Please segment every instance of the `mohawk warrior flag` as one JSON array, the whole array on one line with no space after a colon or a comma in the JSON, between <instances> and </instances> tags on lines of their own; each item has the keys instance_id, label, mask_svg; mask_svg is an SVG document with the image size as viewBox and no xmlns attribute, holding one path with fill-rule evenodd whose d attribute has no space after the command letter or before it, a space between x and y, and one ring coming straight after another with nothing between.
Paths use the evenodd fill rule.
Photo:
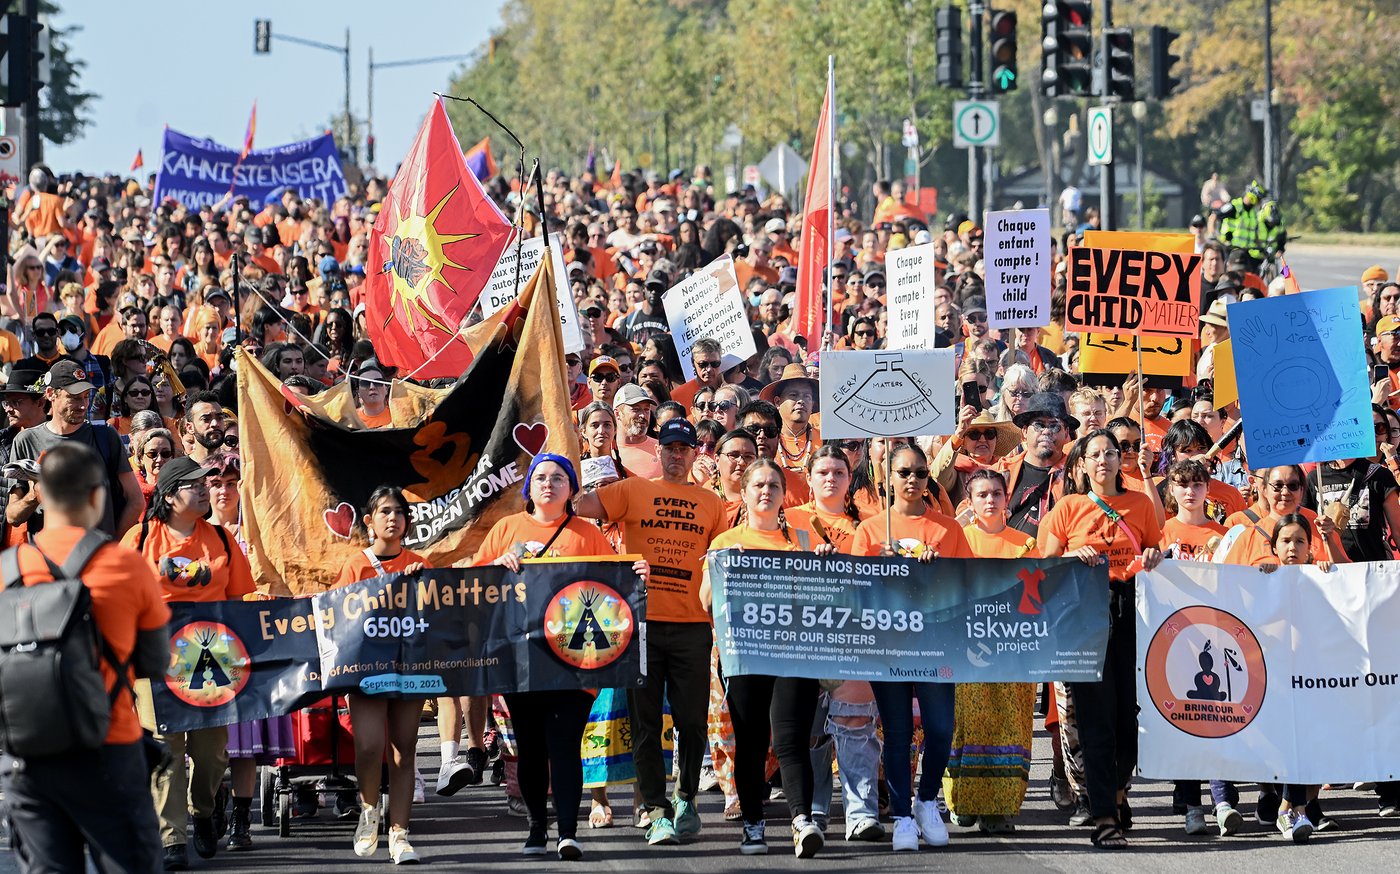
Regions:
<instances>
[{"instance_id":1,"label":"mohawk warrior flag","mask_svg":"<svg viewBox=\"0 0 1400 874\"><path fill-rule=\"evenodd\" d=\"M570 404L551 258L545 257L515 303L465 331L461 337L472 363L453 388L437 390L396 382L390 392L391 427L368 431L360 420L346 382L310 399L285 389L251 354L239 349L239 408L244 429L242 495L250 560L260 588L273 594L314 594L332 585L346 561L368 546L360 520L368 495L382 483L402 488L409 503L408 529L403 544L440 568L471 557L492 523L522 507L521 489L530 459L542 450L578 458L578 439L569 417Z\"/></svg>"},{"instance_id":2,"label":"mohawk warrior flag","mask_svg":"<svg viewBox=\"0 0 1400 874\"><path fill-rule=\"evenodd\" d=\"M370 253L366 275L367 329L380 361L420 378L458 377L473 359L461 329L509 241L513 228L470 171L440 99L436 100L391 185L370 235Z\"/></svg>"}]
</instances>

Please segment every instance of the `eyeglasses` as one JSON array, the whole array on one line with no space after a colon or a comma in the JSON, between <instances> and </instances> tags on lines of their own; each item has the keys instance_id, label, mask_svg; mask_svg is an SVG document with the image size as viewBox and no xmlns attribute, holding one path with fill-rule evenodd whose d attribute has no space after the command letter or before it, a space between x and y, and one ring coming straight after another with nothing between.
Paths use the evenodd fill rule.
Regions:
<instances>
[{"instance_id":1,"label":"eyeglasses","mask_svg":"<svg viewBox=\"0 0 1400 874\"><path fill-rule=\"evenodd\" d=\"M746 464L751 463L757 459L756 454L751 452L732 451L719 454L734 463L742 463Z\"/></svg>"},{"instance_id":2,"label":"eyeglasses","mask_svg":"<svg viewBox=\"0 0 1400 874\"><path fill-rule=\"evenodd\" d=\"M744 426L742 429L754 437L763 436L770 439L776 438L780 430L777 424L759 425L755 424Z\"/></svg>"},{"instance_id":3,"label":"eyeglasses","mask_svg":"<svg viewBox=\"0 0 1400 874\"><path fill-rule=\"evenodd\" d=\"M1028 399L1035 393L1034 391L1018 389L1008 389L1006 392L1010 397L1018 399Z\"/></svg>"},{"instance_id":4,"label":"eyeglasses","mask_svg":"<svg viewBox=\"0 0 1400 874\"><path fill-rule=\"evenodd\" d=\"M1118 459L1122 454L1117 450L1111 449L1107 449L1093 454L1086 454L1085 458L1091 460L1098 461Z\"/></svg>"},{"instance_id":5,"label":"eyeglasses","mask_svg":"<svg viewBox=\"0 0 1400 874\"><path fill-rule=\"evenodd\" d=\"M966 438L970 441L994 441L997 437L997 432L994 428L984 430L970 430L966 432Z\"/></svg>"},{"instance_id":6,"label":"eyeglasses","mask_svg":"<svg viewBox=\"0 0 1400 874\"><path fill-rule=\"evenodd\" d=\"M619 379L618 373L610 372L596 373L590 376L592 380L611 384Z\"/></svg>"},{"instance_id":7,"label":"eyeglasses","mask_svg":"<svg viewBox=\"0 0 1400 874\"><path fill-rule=\"evenodd\" d=\"M1059 421L1035 420L1028 424L1028 428L1032 428L1043 433L1053 434L1059 432L1064 429L1064 424Z\"/></svg>"},{"instance_id":8,"label":"eyeglasses","mask_svg":"<svg viewBox=\"0 0 1400 874\"><path fill-rule=\"evenodd\" d=\"M900 468L892 471L898 476L904 479L913 479L920 480L928 478L930 472L928 468Z\"/></svg>"},{"instance_id":9,"label":"eyeglasses","mask_svg":"<svg viewBox=\"0 0 1400 874\"><path fill-rule=\"evenodd\" d=\"M1385 423L1375 423L1374 428L1374 432L1379 435L1388 435L1390 431L1389 426Z\"/></svg>"},{"instance_id":10,"label":"eyeglasses","mask_svg":"<svg viewBox=\"0 0 1400 874\"><path fill-rule=\"evenodd\" d=\"M859 452L863 447L863 442L858 440L852 440L839 443L839 448L846 452Z\"/></svg>"},{"instance_id":11,"label":"eyeglasses","mask_svg":"<svg viewBox=\"0 0 1400 874\"><path fill-rule=\"evenodd\" d=\"M148 450L142 453L144 457L150 459L168 459L172 457L174 453L170 450Z\"/></svg>"},{"instance_id":12,"label":"eyeglasses","mask_svg":"<svg viewBox=\"0 0 1400 874\"><path fill-rule=\"evenodd\" d=\"M33 332L35 336L50 337L56 337L58 333L57 328L49 329L41 329L35 328Z\"/></svg>"},{"instance_id":13,"label":"eyeglasses","mask_svg":"<svg viewBox=\"0 0 1400 874\"><path fill-rule=\"evenodd\" d=\"M714 441L702 441L697 442L697 451L698 451L704 454L712 454L716 445Z\"/></svg>"},{"instance_id":14,"label":"eyeglasses","mask_svg":"<svg viewBox=\"0 0 1400 874\"><path fill-rule=\"evenodd\" d=\"M1139 453L1143 445L1143 440L1132 441L1122 440L1118 442L1122 451L1124 454Z\"/></svg>"},{"instance_id":15,"label":"eyeglasses","mask_svg":"<svg viewBox=\"0 0 1400 874\"><path fill-rule=\"evenodd\" d=\"M701 361L695 361L694 364L696 371L717 368L721 366L721 360L703 360Z\"/></svg>"},{"instance_id":16,"label":"eyeglasses","mask_svg":"<svg viewBox=\"0 0 1400 874\"><path fill-rule=\"evenodd\" d=\"M1300 491L1302 488L1302 483L1295 481L1290 481L1286 482L1271 482L1267 483L1268 488L1276 493L1283 493L1285 490L1291 493Z\"/></svg>"},{"instance_id":17,"label":"eyeglasses","mask_svg":"<svg viewBox=\"0 0 1400 874\"><path fill-rule=\"evenodd\" d=\"M736 404L728 400L716 402L708 402L702 401L696 403L696 408L703 412L718 412L723 413L735 408Z\"/></svg>"},{"instance_id":18,"label":"eyeglasses","mask_svg":"<svg viewBox=\"0 0 1400 874\"><path fill-rule=\"evenodd\" d=\"M982 313L971 313L964 315L964 319L969 322L982 323L987 322L987 316Z\"/></svg>"}]
</instances>

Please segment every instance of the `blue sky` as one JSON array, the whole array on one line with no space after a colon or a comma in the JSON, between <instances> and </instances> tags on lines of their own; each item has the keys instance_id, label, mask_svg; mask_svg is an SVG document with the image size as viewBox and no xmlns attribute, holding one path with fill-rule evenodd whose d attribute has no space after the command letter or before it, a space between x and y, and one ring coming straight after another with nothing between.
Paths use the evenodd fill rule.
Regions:
<instances>
[{"instance_id":1,"label":"blue sky","mask_svg":"<svg viewBox=\"0 0 1400 874\"><path fill-rule=\"evenodd\" d=\"M412 0L386 3L363 0L249 0L237 3L213 3L202 0L61 0L56 26L82 25L84 29L70 38L72 56L87 61L81 86L98 94L84 137L63 147L45 143L45 160L58 172L126 172L138 148L143 150L148 173L157 169L164 125L195 136L207 136L234 147L240 146L253 100L258 102L257 148L278 145L319 133L344 102L343 55L274 39L270 54L253 53L254 19L271 19L273 32L343 46L347 26L351 32L351 108L358 119L366 113L367 49L373 48L376 62L472 53L499 23L502 0ZM446 63L375 71L374 128L378 168L392 170L408 150L434 90L442 91L458 64Z\"/></svg>"}]
</instances>

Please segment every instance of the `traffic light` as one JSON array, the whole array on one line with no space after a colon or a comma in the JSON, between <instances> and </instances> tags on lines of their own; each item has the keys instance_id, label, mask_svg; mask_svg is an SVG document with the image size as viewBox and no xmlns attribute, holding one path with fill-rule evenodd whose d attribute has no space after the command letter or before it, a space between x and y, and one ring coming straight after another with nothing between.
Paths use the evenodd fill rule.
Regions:
<instances>
[{"instance_id":1,"label":"traffic light","mask_svg":"<svg viewBox=\"0 0 1400 874\"><path fill-rule=\"evenodd\" d=\"M1153 99L1161 100L1170 97L1181 81L1172 75L1172 68L1181 57L1170 53L1170 44L1180 37L1180 33L1161 26L1152 26L1150 33L1151 91Z\"/></svg>"},{"instance_id":2,"label":"traffic light","mask_svg":"<svg viewBox=\"0 0 1400 874\"><path fill-rule=\"evenodd\" d=\"M1133 35L1131 28L1105 28L1103 32L1104 84L1102 97L1117 97L1125 101L1135 101L1135 61Z\"/></svg>"},{"instance_id":3,"label":"traffic light","mask_svg":"<svg viewBox=\"0 0 1400 874\"><path fill-rule=\"evenodd\" d=\"M1092 90L1092 36L1091 32L1092 0L1047 0L1042 9L1042 69L1041 80L1043 92L1047 97L1072 96L1089 96Z\"/></svg>"},{"instance_id":4,"label":"traffic light","mask_svg":"<svg viewBox=\"0 0 1400 874\"><path fill-rule=\"evenodd\" d=\"M266 19L255 19L255 53L262 54L270 53L271 27L270 20Z\"/></svg>"},{"instance_id":5,"label":"traffic light","mask_svg":"<svg viewBox=\"0 0 1400 874\"><path fill-rule=\"evenodd\" d=\"M962 39L961 8L949 6L941 6L936 9L935 16L937 63L936 79L939 86L946 88L961 88L963 84L962 65Z\"/></svg>"},{"instance_id":6,"label":"traffic light","mask_svg":"<svg viewBox=\"0 0 1400 874\"><path fill-rule=\"evenodd\" d=\"M1000 11L992 10L989 14L989 34L988 38L992 72L991 83L992 94L1014 91L1018 83L1017 54L1017 13L1010 11Z\"/></svg>"},{"instance_id":7,"label":"traffic light","mask_svg":"<svg viewBox=\"0 0 1400 874\"><path fill-rule=\"evenodd\" d=\"M7 94L4 106L19 106L36 99L39 90L45 83L41 81L40 64L45 55L40 46L40 37L45 27L39 22L20 13L7 13L5 17L6 34Z\"/></svg>"}]
</instances>

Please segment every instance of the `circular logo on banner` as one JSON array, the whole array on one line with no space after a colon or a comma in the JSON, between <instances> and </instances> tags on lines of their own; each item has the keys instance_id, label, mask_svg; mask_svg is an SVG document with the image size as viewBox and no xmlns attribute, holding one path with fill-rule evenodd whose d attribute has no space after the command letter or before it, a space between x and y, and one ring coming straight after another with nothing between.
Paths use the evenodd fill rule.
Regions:
<instances>
[{"instance_id":1,"label":"circular logo on banner","mask_svg":"<svg viewBox=\"0 0 1400 874\"><path fill-rule=\"evenodd\" d=\"M196 621L182 627L171 637L175 654L173 663L166 673L165 682L169 691L186 704L198 707L217 707L232 701L247 683L251 670L251 662L246 648L240 638L223 624L209 621Z\"/></svg>"},{"instance_id":2,"label":"circular logo on banner","mask_svg":"<svg viewBox=\"0 0 1400 874\"><path fill-rule=\"evenodd\" d=\"M1148 646L1144 668L1147 692L1160 715L1184 733L1203 738L1222 738L1235 734L1249 725L1260 712L1267 686L1267 673L1262 649L1253 632L1242 621L1228 612L1205 606L1192 606L1174 612L1157 630Z\"/></svg>"},{"instance_id":3,"label":"circular logo on banner","mask_svg":"<svg viewBox=\"0 0 1400 874\"><path fill-rule=\"evenodd\" d=\"M556 594L546 607L544 617L546 640L555 654L569 665L585 670L599 669L613 663L623 654L635 630L632 610L625 600L611 587L600 582L584 580L570 584Z\"/></svg>"}]
</instances>

